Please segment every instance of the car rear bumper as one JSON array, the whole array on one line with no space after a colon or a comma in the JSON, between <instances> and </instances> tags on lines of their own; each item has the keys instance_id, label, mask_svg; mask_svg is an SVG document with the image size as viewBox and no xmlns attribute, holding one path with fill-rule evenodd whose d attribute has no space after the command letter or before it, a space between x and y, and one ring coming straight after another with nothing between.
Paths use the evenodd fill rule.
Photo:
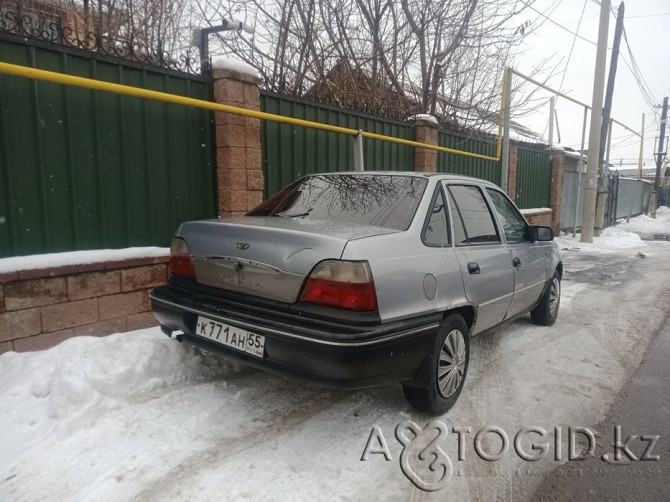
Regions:
<instances>
[{"instance_id":1,"label":"car rear bumper","mask_svg":"<svg viewBox=\"0 0 670 502\"><path fill-rule=\"evenodd\" d=\"M166 285L154 289L151 294L151 301L154 312L165 332L181 331L180 339L209 351L227 354L260 368L306 378L334 388L365 388L393 382L412 382L417 380L429 356L433 354L435 337L442 315L435 314L389 323L374 323L362 326L339 319L335 321L297 313L289 315L269 308L245 304L243 308L233 302L216 296ZM265 336L265 351L262 359L220 344L196 334L195 329L198 315Z\"/></svg>"}]
</instances>

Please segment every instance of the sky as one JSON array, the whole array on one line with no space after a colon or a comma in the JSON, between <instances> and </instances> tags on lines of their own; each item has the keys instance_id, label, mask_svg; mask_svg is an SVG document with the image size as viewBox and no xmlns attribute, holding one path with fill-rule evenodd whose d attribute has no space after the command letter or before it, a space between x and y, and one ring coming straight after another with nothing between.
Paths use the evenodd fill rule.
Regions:
<instances>
[{"instance_id":1,"label":"sky","mask_svg":"<svg viewBox=\"0 0 670 502\"><path fill-rule=\"evenodd\" d=\"M525 39L514 67L523 73L530 74L544 62L544 70L536 78L580 101L591 105L600 7L596 0L537 0L521 17L531 22L531 32ZM657 107L653 109L646 102L631 69L631 60L626 43L622 40L613 98L612 117L639 132L642 125L642 114L646 113L644 152L644 168L655 166L653 151L659 134L661 105L664 97L670 95L670 0L629 0L625 6L624 26L633 57ZM559 98L556 107L562 146L580 147L584 108ZM618 166L621 161L624 168L637 168L640 144L640 139L616 124L612 131L611 163ZM530 116L522 118L520 122L548 138L549 105L547 103ZM613 12L610 17L607 68L608 73L616 20ZM538 98L549 98L550 94L544 91L537 94ZM617 11L620 1L612 0L612 10ZM587 122L587 147L589 122Z\"/></svg>"}]
</instances>

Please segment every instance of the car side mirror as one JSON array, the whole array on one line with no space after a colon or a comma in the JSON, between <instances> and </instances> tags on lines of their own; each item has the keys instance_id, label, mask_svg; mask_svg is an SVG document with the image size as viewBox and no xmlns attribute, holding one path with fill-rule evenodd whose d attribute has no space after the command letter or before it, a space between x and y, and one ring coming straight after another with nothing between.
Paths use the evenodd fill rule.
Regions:
<instances>
[{"instance_id":1,"label":"car side mirror","mask_svg":"<svg viewBox=\"0 0 670 502\"><path fill-rule=\"evenodd\" d=\"M532 242L541 241L553 241L554 237L553 229L551 227L543 226L531 226L533 225L527 227L527 235L528 239Z\"/></svg>"}]
</instances>

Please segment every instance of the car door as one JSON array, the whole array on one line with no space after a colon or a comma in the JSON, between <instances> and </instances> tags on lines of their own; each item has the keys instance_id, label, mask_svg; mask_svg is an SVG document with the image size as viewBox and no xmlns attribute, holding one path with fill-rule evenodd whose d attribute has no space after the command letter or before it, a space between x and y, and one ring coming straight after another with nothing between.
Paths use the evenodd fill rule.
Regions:
<instances>
[{"instance_id":1,"label":"car door","mask_svg":"<svg viewBox=\"0 0 670 502\"><path fill-rule=\"evenodd\" d=\"M467 303L463 288L463 281L458 260L454 253L452 242L445 194L442 185L438 184L434 192L430 207L421 232L422 252L419 259L430 273L426 275L423 280L424 293L428 299L435 302L436 307L440 310L444 310L463 305Z\"/></svg>"},{"instance_id":2,"label":"car door","mask_svg":"<svg viewBox=\"0 0 670 502\"><path fill-rule=\"evenodd\" d=\"M480 187L475 184L452 183L447 183L447 188L455 247L455 251L463 277L466 297L478 307L476 323L474 333L479 333L502 322L510 306L514 288L513 272L508 250L505 246L494 222L491 210Z\"/></svg>"},{"instance_id":3,"label":"car door","mask_svg":"<svg viewBox=\"0 0 670 502\"><path fill-rule=\"evenodd\" d=\"M505 236L510 259L512 263L514 272L514 294L507 317L511 317L529 310L533 307L539 298L546 283L547 275L548 252L540 242L530 242L527 231L528 225L516 207L503 192L487 186L486 191L490 199L499 223Z\"/></svg>"}]
</instances>

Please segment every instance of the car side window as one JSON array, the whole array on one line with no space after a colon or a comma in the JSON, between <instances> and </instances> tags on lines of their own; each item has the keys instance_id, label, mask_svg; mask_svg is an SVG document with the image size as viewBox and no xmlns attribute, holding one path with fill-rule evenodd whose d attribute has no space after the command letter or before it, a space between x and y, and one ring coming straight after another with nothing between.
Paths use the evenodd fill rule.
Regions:
<instances>
[{"instance_id":1,"label":"car side window","mask_svg":"<svg viewBox=\"0 0 670 502\"><path fill-rule=\"evenodd\" d=\"M450 245L445 199L442 190L438 187L435 192L431 206L422 235L422 240L425 245L433 247L444 247Z\"/></svg>"},{"instance_id":2,"label":"car side window","mask_svg":"<svg viewBox=\"0 0 670 502\"><path fill-rule=\"evenodd\" d=\"M516 208L502 193L497 190L486 188L492 202L500 223L502 224L505 235L508 242L522 242L527 240L526 233L527 223Z\"/></svg>"},{"instance_id":3,"label":"car side window","mask_svg":"<svg viewBox=\"0 0 670 502\"><path fill-rule=\"evenodd\" d=\"M465 236L467 244L499 243L500 239L487 204L481 191L476 186L460 185L449 185L449 192L453 199L458 213L461 217L465 232Z\"/></svg>"},{"instance_id":4,"label":"car side window","mask_svg":"<svg viewBox=\"0 0 670 502\"><path fill-rule=\"evenodd\" d=\"M454 241L455 245L459 246L467 244L467 237L464 228L462 219L460 214L454 205L453 196L449 196L449 210L453 223Z\"/></svg>"}]
</instances>

